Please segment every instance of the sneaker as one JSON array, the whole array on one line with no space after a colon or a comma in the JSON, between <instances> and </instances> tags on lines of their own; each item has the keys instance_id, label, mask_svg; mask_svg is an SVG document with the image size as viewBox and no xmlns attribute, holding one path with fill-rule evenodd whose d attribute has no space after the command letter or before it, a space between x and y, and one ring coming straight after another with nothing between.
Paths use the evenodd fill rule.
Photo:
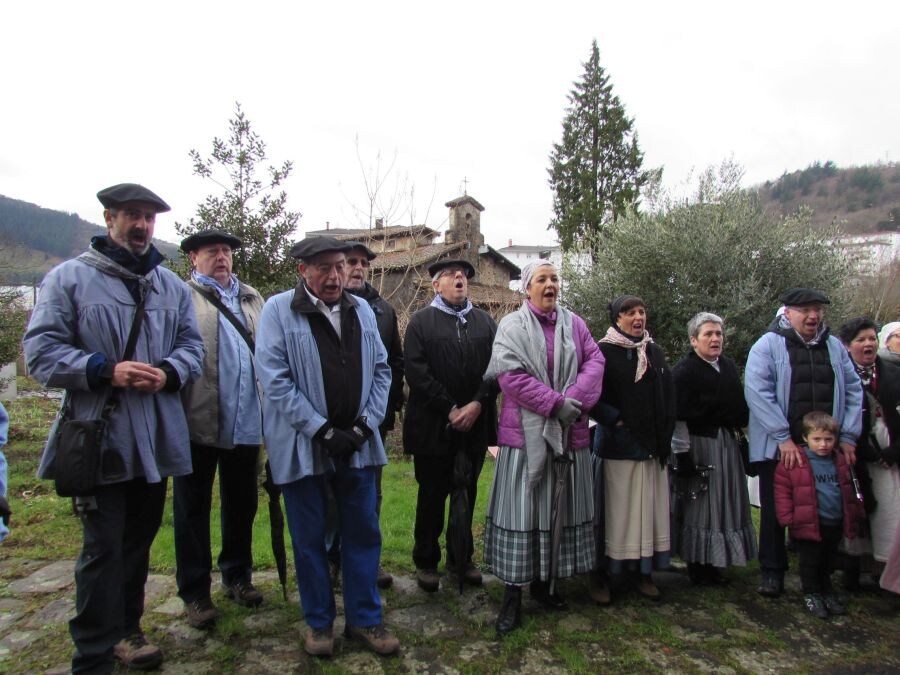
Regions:
<instances>
[{"instance_id":1,"label":"sneaker","mask_svg":"<svg viewBox=\"0 0 900 675\"><path fill-rule=\"evenodd\" d=\"M826 619L829 617L829 613L826 607L822 596L818 594L806 594L804 597L804 603L808 611L814 616L821 619Z\"/></svg>"},{"instance_id":2,"label":"sneaker","mask_svg":"<svg viewBox=\"0 0 900 675\"><path fill-rule=\"evenodd\" d=\"M766 574L764 573L760 584L757 588L757 593L765 597L774 598L780 597L783 592L783 579L771 574Z\"/></svg>"},{"instance_id":3,"label":"sneaker","mask_svg":"<svg viewBox=\"0 0 900 675\"><path fill-rule=\"evenodd\" d=\"M163 662L163 654L160 648L148 642L142 632L138 631L117 643L113 648L114 655L126 668L140 670L148 670L157 668Z\"/></svg>"},{"instance_id":4,"label":"sneaker","mask_svg":"<svg viewBox=\"0 0 900 675\"><path fill-rule=\"evenodd\" d=\"M589 576L589 595L592 600L599 605L608 605L611 601L611 595L610 590L602 573L598 571L594 571Z\"/></svg>"},{"instance_id":5,"label":"sneaker","mask_svg":"<svg viewBox=\"0 0 900 675\"><path fill-rule=\"evenodd\" d=\"M640 579L636 582L635 588L639 594L646 598L657 602L661 596L660 591L653 581L651 575L647 574L648 575L641 575Z\"/></svg>"},{"instance_id":6,"label":"sneaker","mask_svg":"<svg viewBox=\"0 0 900 675\"><path fill-rule=\"evenodd\" d=\"M399 651L400 643L398 639L387 631L383 623L368 627L359 627L348 625L345 626L345 637L358 640L364 644L367 648L380 655L392 655Z\"/></svg>"},{"instance_id":7,"label":"sneaker","mask_svg":"<svg viewBox=\"0 0 900 675\"><path fill-rule=\"evenodd\" d=\"M258 607L263 601L263 595L253 585L249 579L242 579L229 585L223 584L226 596L238 604L245 607Z\"/></svg>"},{"instance_id":8,"label":"sneaker","mask_svg":"<svg viewBox=\"0 0 900 675\"><path fill-rule=\"evenodd\" d=\"M469 562L466 567L463 576L464 581L470 585L475 586L481 586L483 582L482 572L473 564ZM458 575L458 572L455 567L448 565L447 569L451 574Z\"/></svg>"},{"instance_id":9,"label":"sneaker","mask_svg":"<svg viewBox=\"0 0 900 675\"><path fill-rule=\"evenodd\" d=\"M212 603L210 597L205 597L185 604L185 611L188 623L194 628L201 629L211 627L219 617L219 613Z\"/></svg>"},{"instance_id":10,"label":"sneaker","mask_svg":"<svg viewBox=\"0 0 900 675\"><path fill-rule=\"evenodd\" d=\"M385 570L379 565L377 576L377 581L376 581L378 588L383 589L387 589L392 585L393 579L392 575Z\"/></svg>"},{"instance_id":11,"label":"sneaker","mask_svg":"<svg viewBox=\"0 0 900 675\"><path fill-rule=\"evenodd\" d=\"M311 628L305 637L304 646L306 653L312 656L323 657L328 657L332 656L334 647L333 628L330 626L319 629Z\"/></svg>"},{"instance_id":12,"label":"sneaker","mask_svg":"<svg viewBox=\"0 0 900 675\"><path fill-rule=\"evenodd\" d=\"M437 591L439 587L439 580L440 578L436 569L416 569L416 577L417 583L421 589L427 592L432 593Z\"/></svg>"},{"instance_id":13,"label":"sneaker","mask_svg":"<svg viewBox=\"0 0 900 675\"><path fill-rule=\"evenodd\" d=\"M831 615L842 615L846 613L845 607L834 593L831 593L823 595L822 599L826 608Z\"/></svg>"}]
</instances>

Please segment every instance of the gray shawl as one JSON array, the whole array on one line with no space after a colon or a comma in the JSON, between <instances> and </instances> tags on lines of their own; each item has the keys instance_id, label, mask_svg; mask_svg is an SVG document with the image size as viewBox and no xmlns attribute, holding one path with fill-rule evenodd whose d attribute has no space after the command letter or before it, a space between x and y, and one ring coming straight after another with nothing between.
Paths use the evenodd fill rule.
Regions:
<instances>
[{"instance_id":1,"label":"gray shawl","mask_svg":"<svg viewBox=\"0 0 900 675\"><path fill-rule=\"evenodd\" d=\"M557 316L554 339L554 382L549 381L547 369L547 351L545 339L540 323L525 301L520 308L502 319L494 340L491 359L485 378L495 378L500 374L521 370L562 394L574 383L578 373L577 355L573 336L572 313L561 307L556 308ZM549 449L557 456L566 451L562 426L558 419L545 417L520 406L521 418L528 462L528 486L534 486L542 477Z\"/></svg>"}]
</instances>

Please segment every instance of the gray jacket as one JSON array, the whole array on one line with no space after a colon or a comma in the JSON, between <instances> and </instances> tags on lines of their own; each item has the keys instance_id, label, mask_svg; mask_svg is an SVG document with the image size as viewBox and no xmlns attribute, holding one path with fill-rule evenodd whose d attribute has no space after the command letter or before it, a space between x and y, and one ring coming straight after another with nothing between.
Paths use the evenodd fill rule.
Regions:
<instances>
[{"instance_id":1,"label":"gray jacket","mask_svg":"<svg viewBox=\"0 0 900 675\"><path fill-rule=\"evenodd\" d=\"M219 310L210 302L193 285L188 284L190 290L199 330L203 340L205 350L200 377L182 390L182 398L186 412L191 441L205 445L216 445L219 441L219 387L218 358ZM252 287L243 283L239 283L239 300L249 333L255 337L264 301L259 292Z\"/></svg>"},{"instance_id":2,"label":"gray jacket","mask_svg":"<svg viewBox=\"0 0 900 675\"><path fill-rule=\"evenodd\" d=\"M110 362L121 361L137 304L123 283L122 276L131 274L111 261L90 265L85 260L86 256L103 257L93 250L56 267L46 275L23 342L30 373L45 386L65 388L71 419L97 419L110 391L107 387L90 390L87 377L87 363L94 353L104 354ZM149 395L127 387L119 390L118 405L110 418L105 446L117 449L125 462L126 480L141 476L153 484L166 476L183 475L192 472L186 420L178 392L161 391ZM158 265L141 280L150 286L145 307L146 314L132 360L157 365L166 360L176 371L182 386L199 375L203 349L188 288L172 271ZM58 418L52 429L39 466L38 477L54 479L55 433L59 422Z\"/></svg>"}]
</instances>

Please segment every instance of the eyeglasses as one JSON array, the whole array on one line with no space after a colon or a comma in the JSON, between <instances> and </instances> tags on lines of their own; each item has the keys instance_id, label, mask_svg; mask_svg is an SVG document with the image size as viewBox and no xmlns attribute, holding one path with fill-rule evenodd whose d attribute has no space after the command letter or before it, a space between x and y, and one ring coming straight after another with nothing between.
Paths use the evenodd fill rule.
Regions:
<instances>
[{"instance_id":1,"label":"eyeglasses","mask_svg":"<svg viewBox=\"0 0 900 675\"><path fill-rule=\"evenodd\" d=\"M352 267L359 265L366 268L370 267L370 262L367 257L354 257L347 257L346 260L348 265Z\"/></svg>"}]
</instances>

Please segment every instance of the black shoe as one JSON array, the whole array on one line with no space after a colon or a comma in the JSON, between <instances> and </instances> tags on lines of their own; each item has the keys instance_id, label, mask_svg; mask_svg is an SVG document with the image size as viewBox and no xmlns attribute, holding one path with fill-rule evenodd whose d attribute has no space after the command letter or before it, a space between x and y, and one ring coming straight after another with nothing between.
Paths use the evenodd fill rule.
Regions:
<instances>
[{"instance_id":1,"label":"black shoe","mask_svg":"<svg viewBox=\"0 0 900 675\"><path fill-rule=\"evenodd\" d=\"M567 608L567 604L565 600L556 590L550 594L550 581L532 581L529 588L532 598L539 603L552 609L557 609L561 610Z\"/></svg>"},{"instance_id":2,"label":"black shoe","mask_svg":"<svg viewBox=\"0 0 900 675\"><path fill-rule=\"evenodd\" d=\"M727 576L723 575L720 569L712 565L707 565L705 568L705 575L706 583L711 586L727 586L731 583Z\"/></svg>"},{"instance_id":3,"label":"black shoe","mask_svg":"<svg viewBox=\"0 0 900 675\"><path fill-rule=\"evenodd\" d=\"M855 569L846 569L843 573L843 586L846 591L855 592L861 590L860 577L860 571L858 567Z\"/></svg>"},{"instance_id":4,"label":"black shoe","mask_svg":"<svg viewBox=\"0 0 900 675\"><path fill-rule=\"evenodd\" d=\"M495 623L495 627L498 638L501 638L519 627L521 620L521 612L522 590L520 586L512 585L506 585L505 592L501 608Z\"/></svg>"},{"instance_id":5,"label":"black shoe","mask_svg":"<svg viewBox=\"0 0 900 675\"><path fill-rule=\"evenodd\" d=\"M825 607L831 615L842 615L846 613L845 607L834 593L827 593L822 596Z\"/></svg>"},{"instance_id":6,"label":"black shoe","mask_svg":"<svg viewBox=\"0 0 900 675\"><path fill-rule=\"evenodd\" d=\"M253 585L250 580L239 580L231 584L223 584L225 591L225 595L239 605L246 607L258 607L263 601L263 595Z\"/></svg>"},{"instance_id":7,"label":"black shoe","mask_svg":"<svg viewBox=\"0 0 900 675\"><path fill-rule=\"evenodd\" d=\"M761 583L757 588L757 593L765 597L774 598L780 597L783 592L783 578L775 576L774 574L768 573L764 573Z\"/></svg>"},{"instance_id":8,"label":"black shoe","mask_svg":"<svg viewBox=\"0 0 900 675\"><path fill-rule=\"evenodd\" d=\"M829 619L829 613L821 595L817 594L806 594L804 597L804 603L808 611L814 616L821 619Z\"/></svg>"},{"instance_id":9,"label":"black shoe","mask_svg":"<svg viewBox=\"0 0 900 675\"><path fill-rule=\"evenodd\" d=\"M693 585L706 585L706 577L703 563L689 562L687 566L688 575L690 580Z\"/></svg>"}]
</instances>

